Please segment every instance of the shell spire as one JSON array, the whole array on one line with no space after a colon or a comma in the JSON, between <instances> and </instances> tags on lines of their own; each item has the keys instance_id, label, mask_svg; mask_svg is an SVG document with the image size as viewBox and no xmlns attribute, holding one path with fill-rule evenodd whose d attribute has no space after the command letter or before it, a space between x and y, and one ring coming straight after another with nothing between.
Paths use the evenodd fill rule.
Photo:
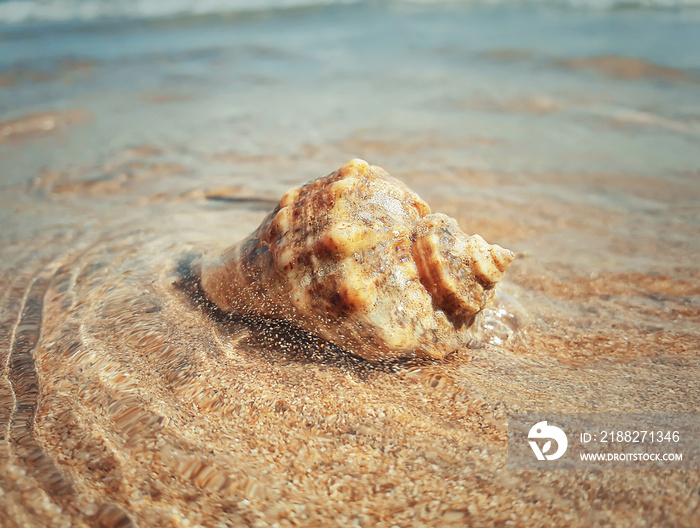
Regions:
<instances>
[{"instance_id":1,"label":"shell spire","mask_svg":"<svg viewBox=\"0 0 700 528\"><path fill-rule=\"evenodd\" d=\"M428 205L404 184L379 168L356 158L332 174L288 191L254 233L222 254L201 262L201 282L204 294L224 311L286 320L367 360L414 356L439 358L469 343L471 339L467 331L475 316L493 296L495 286L515 256L511 251L486 243L479 235L469 236L461 231L455 220L443 214L432 214Z\"/></svg>"}]
</instances>

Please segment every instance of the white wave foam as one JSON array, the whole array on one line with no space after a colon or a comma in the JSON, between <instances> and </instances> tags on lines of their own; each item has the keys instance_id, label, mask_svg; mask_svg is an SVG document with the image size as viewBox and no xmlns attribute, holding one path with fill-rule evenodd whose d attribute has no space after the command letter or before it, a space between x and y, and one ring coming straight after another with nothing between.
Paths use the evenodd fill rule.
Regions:
<instances>
[{"instance_id":1,"label":"white wave foam","mask_svg":"<svg viewBox=\"0 0 700 528\"><path fill-rule=\"evenodd\" d=\"M186 16L209 15L324 5L353 3L358 0L170 0L166 1L160 0L14 0L4 1L0 0L0 24L20 24L38 22L58 22L118 19L153 19Z\"/></svg>"},{"instance_id":2,"label":"white wave foam","mask_svg":"<svg viewBox=\"0 0 700 528\"><path fill-rule=\"evenodd\" d=\"M209 15L291 8L353 3L361 2L363 0L166 0L0 0L0 25L9 25L46 22L60 22L120 19L146 19L171 18L183 16ZM487 4L508 3L561 5L585 9L613 9L622 7L659 8L687 8L700 7L700 0L392 0L397 3L420 4Z\"/></svg>"}]
</instances>

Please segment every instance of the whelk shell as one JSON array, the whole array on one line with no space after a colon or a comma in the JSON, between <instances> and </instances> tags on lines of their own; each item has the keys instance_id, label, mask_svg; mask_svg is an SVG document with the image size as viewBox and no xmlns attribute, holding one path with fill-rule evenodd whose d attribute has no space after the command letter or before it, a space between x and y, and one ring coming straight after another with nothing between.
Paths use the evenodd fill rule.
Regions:
<instances>
[{"instance_id":1,"label":"whelk shell","mask_svg":"<svg viewBox=\"0 0 700 528\"><path fill-rule=\"evenodd\" d=\"M428 205L404 184L379 168L356 158L332 174L288 191L255 232L220 255L203 259L200 264L202 289L207 297L224 311L290 321L295 325L368 360L407 357L440 358L472 341L468 330L477 313L493 298L494 287L514 258L513 252L486 242L479 235L467 236L453 219L441 213L432 214Z\"/></svg>"}]
</instances>

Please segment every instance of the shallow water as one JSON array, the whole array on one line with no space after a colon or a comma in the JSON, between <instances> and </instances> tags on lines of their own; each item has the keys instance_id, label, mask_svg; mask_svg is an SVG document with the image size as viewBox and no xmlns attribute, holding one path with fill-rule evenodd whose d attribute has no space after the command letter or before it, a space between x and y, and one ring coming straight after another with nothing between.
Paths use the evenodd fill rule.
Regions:
<instances>
[{"instance_id":1,"label":"shallow water","mask_svg":"<svg viewBox=\"0 0 700 528\"><path fill-rule=\"evenodd\" d=\"M524 525L690 526L700 504L700 477L693 471L521 472L507 470L507 413L514 412L698 412L700 197L700 57L700 18L694 10L593 10L553 7L396 4L354 4L212 17L25 24L0 29L0 172L2 338L0 516L3 525L256 525L491 525L514 520ZM501 288L519 330L501 343L487 327L482 346L459 351L441 362L366 363L280 325L225 317L200 299L186 280L188 263L204 252L220 250L251 233L287 188L330 172L359 156L401 178L437 211L454 216L465 230L518 252Z\"/></svg>"}]
</instances>

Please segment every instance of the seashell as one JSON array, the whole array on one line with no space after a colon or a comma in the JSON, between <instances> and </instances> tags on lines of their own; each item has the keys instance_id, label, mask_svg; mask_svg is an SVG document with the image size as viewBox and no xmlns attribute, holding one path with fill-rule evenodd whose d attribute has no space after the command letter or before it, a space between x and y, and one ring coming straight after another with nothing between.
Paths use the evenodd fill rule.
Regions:
<instances>
[{"instance_id":1,"label":"seashell","mask_svg":"<svg viewBox=\"0 0 700 528\"><path fill-rule=\"evenodd\" d=\"M370 361L404 357L439 358L470 343L469 328L475 316L492 299L494 288L515 256L511 251L487 243L478 235L469 236L462 232L455 220L443 214L432 214L428 205L404 184L379 168L356 158L332 174L288 191L254 233L218 256L200 262L202 290L223 311L285 320Z\"/></svg>"}]
</instances>

